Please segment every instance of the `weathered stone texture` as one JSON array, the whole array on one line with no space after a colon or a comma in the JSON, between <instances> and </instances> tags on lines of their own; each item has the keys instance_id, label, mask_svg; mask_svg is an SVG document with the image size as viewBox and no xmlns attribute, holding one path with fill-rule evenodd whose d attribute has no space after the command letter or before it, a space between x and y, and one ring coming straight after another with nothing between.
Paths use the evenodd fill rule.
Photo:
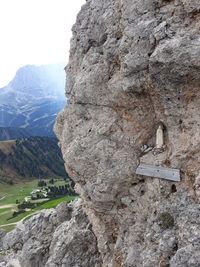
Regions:
<instances>
[{"instance_id":1,"label":"weathered stone texture","mask_svg":"<svg viewBox=\"0 0 200 267\"><path fill-rule=\"evenodd\" d=\"M182 266L200 266L200 237L199 196L200 154L199 150L200 132L200 7L199 0L88 0L77 17L77 21L73 28L70 59L67 69L66 91L70 105L63 110L57 120L56 130L63 153L67 171L77 184L77 191L81 194L86 212L91 222L96 236L104 267L123 266L127 267ZM164 167L181 169L182 182L176 184L166 181L135 175L136 168L141 161L144 163L159 164ZM155 146L155 132L160 121L165 125L165 152L155 156L151 151L145 155L141 152L141 145ZM166 228L159 219L163 213L174 218L174 224Z\"/></svg>"},{"instance_id":2,"label":"weathered stone texture","mask_svg":"<svg viewBox=\"0 0 200 267\"><path fill-rule=\"evenodd\" d=\"M1 243L0 252L0 267L7 267L61 267L72 266L76 267L80 266L85 267L92 266L97 267L101 267L101 260L97 249L96 238L91 229L91 226L80 205L80 199L69 204L65 203L60 204L56 209L43 210L37 215L31 218L31 219L3 237L0 236Z\"/></svg>"}]
</instances>

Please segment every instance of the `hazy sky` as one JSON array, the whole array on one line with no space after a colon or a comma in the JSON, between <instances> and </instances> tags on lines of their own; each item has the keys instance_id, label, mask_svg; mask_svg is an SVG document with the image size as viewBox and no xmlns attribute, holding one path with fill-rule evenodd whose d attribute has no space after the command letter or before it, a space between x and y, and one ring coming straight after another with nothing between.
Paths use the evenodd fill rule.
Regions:
<instances>
[{"instance_id":1,"label":"hazy sky","mask_svg":"<svg viewBox=\"0 0 200 267\"><path fill-rule=\"evenodd\" d=\"M30 64L40 65L45 64L61 62L67 62L68 58L69 45L71 34L71 28L75 21L77 13L85 2L85 0L15 0L0 0L0 80L0 87L2 87L8 83L13 77L18 68L25 65Z\"/></svg>"}]
</instances>

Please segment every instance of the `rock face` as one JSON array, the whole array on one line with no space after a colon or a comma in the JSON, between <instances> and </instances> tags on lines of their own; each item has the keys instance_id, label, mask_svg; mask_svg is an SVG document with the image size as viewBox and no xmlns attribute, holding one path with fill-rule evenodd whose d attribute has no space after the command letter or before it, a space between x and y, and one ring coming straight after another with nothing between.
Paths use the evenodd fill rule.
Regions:
<instances>
[{"instance_id":1,"label":"rock face","mask_svg":"<svg viewBox=\"0 0 200 267\"><path fill-rule=\"evenodd\" d=\"M91 229L91 226L86 216L80 206L80 200L78 200L69 204L65 203L60 204L56 209L43 210L24 224L7 234L0 232L0 248L2 252L0 252L0 267L49 267L80 266L87 267L89 266L100 267L101 259L100 259L96 244L96 238Z\"/></svg>"},{"instance_id":2,"label":"rock face","mask_svg":"<svg viewBox=\"0 0 200 267\"><path fill-rule=\"evenodd\" d=\"M200 154L199 150L200 132L200 57L200 4L198 0L88 0L77 17L77 21L73 28L70 61L66 69L67 75L66 90L70 105L64 109L58 118L56 128L68 173L77 182L77 190L81 195L85 210L88 215L96 236L104 267L141 267L168 266L175 267L192 266L197 267L200 263L200 207ZM181 182L175 183L160 179L136 175L135 170L140 162L171 168L181 169ZM155 147L155 133L160 122L164 127L164 151L157 153L141 151L141 147Z\"/></svg>"}]
</instances>

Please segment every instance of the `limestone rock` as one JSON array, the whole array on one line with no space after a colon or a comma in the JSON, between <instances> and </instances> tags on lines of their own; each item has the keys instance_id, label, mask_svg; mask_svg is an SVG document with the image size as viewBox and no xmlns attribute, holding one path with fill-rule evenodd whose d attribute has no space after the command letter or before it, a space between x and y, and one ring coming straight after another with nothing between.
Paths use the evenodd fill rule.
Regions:
<instances>
[{"instance_id":1,"label":"limestone rock","mask_svg":"<svg viewBox=\"0 0 200 267\"><path fill-rule=\"evenodd\" d=\"M80 200L79 200L69 204L65 203L60 204L56 209L43 210L22 225L11 232L6 234L2 240L3 242L2 250L1 254L4 255L0 261L0 266L13 267L37 267L76 266L90 266L99 267L101 262L96 244L96 238L91 229L91 226L86 216L80 206Z\"/></svg>"},{"instance_id":2,"label":"limestone rock","mask_svg":"<svg viewBox=\"0 0 200 267\"><path fill-rule=\"evenodd\" d=\"M2 247L3 243L2 245L2 240L5 235L6 235L6 231L2 229L0 229L0 247Z\"/></svg>"},{"instance_id":3,"label":"limestone rock","mask_svg":"<svg viewBox=\"0 0 200 267\"><path fill-rule=\"evenodd\" d=\"M115 267L193 266L197 267L200 263L199 188L200 154L199 150L200 130L200 57L200 11L199 0L88 0L81 10L74 25L69 64L66 69L67 73L66 90L70 104L60 114L57 120L56 129L68 173L75 181L77 190L81 196L85 210L92 225L103 261L102 267ZM181 169L181 183L176 183L135 175L135 171L141 160L145 158L155 165L157 161L164 167ZM155 136L157 127L160 122L164 125L164 153L154 155L150 150L144 158L140 148L145 145L155 148ZM167 214L174 219L174 225L163 228L163 224L158 219L163 214Z\"/></svg>"}]
</instances>

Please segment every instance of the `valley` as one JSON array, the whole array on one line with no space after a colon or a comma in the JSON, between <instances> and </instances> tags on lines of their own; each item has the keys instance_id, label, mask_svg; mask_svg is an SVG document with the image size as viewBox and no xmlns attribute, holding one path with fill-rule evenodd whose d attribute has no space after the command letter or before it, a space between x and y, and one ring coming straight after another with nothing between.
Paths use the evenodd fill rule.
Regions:
<instances>
[{"instance_id":1,"label":"valley","mask_svg":"<svg viewBox=\"0 0 200 267\"><path fill-rule=\"evenodd\" d=\"M15 227L34 214L36 214L39 210L51 208L55 208L59 203L64 202L68 202L74 199L79 196L71 195L75 193L57 196L55 196L52 198L47 197L45 198L31 199L31 193L35 190L42 190L43 187L38 186L38 178L33 180L26 180L20 181L13 185L4 184L0 184L0 229L5 229L7 232L15 228ZM54 186L59 187L67 185L70 186L71 182L69 179L56 178L58 179L54 179ZM32 207L23 209L23 212L18 212L21 210L18 205L22 204L27 202L27 207L31 202ZM53 179L45 179L46 185L46 189L48 186L52 186L51 181ZM18 215L13 216L15 212Z\"/></svg>"},{"instance_id":2,"label":"valley","mask_svg":"<svg viewBox=\"0 0 200 267\"><path fill-rule=\"evenodd\" d=\"M31 134L27 129L16 127L0 127L0 141L12 140L14 139L21 138L25 138L31 136Z\"/></svg>"},{"instance_id":3,"label":"valley","mask_svg":"<svg viewBox=\"0 0 200 267\"><path fill-rule=\"evenodd\" d=\"M66 104L66 99L64 93L64 89L65 77L63 67L64 69L64 64L60 63L59 64L55 64L39 66L28 65L19 69L11 82L6 86L0 89L0 127L5 127L20 128L22 132L24 129L26 136L48 136L55 137L53 130L53 126L57 115ZM0 140L9 140L5 135L4 139L1 138L1 129L0 131Z\"/></svg>"},{"instance_id":4,"label":"valley","mask_svg":"<svg viewBox=\"0 0 200 267\"><path fill-rule=\"evenodd\" d=\"M19 106L15 105L11 106L3 105L0 106L0 127L17 127L22 129L29 133L28 137L29 136L35 136L33 135L42 136L55 136L53 129L54 122L57 115L59 111L63 108L66 103L67 102L63 100L51 99L46 99L38 100L23 106Z\"/></svg>"},{"instance_id":5,"label":"valley","mask_svg":"<svg viewBox=\"0 0 200 267\"><path fill-rule=\"evenodd\" d=\"M68 202L78 197L74 190L74 183L68 176L65 169L62 155L53 131L53 127L57 115L66 103L64 92L65 75L63 70L64 64L55 64L39 66L28 65L19 69L11 82L6 86L0 89L0 229L4 229L10 231L21 224L39 211L39 210L53 208L62 202Z\"/></svg>"},{"instance_id":6,"label":"valley","mask_svg":"<svg viewBox=\"0 0 200 267\"><path fill-rule=\"evenodd\" d=\"M65 201L67 202L72 200L77 197L77 196L74 190L74 183L68 176L65 170L61 152L58 146L56 138L48 137L33 136L31 137L4 141L0 141L0 228L10 231L23 222L42 209L50 208L54 208L60 203Z\"/></svg>"},{"instance_id":7,"label":"valley","mask_svg":"<svg viewBox=\"0 0 200 267\"><path fill-rule=\"evenodd\" d=\"M22 179L46 178L51 177L53 178L58 177L67 177L67 175L64 167L64 163L60 149L58 146L58 141L56 138L46 137L33 136L31 137L13 140L1 141L0 144L0 182L10 184Z\"/></svg>"}]
</instances>

